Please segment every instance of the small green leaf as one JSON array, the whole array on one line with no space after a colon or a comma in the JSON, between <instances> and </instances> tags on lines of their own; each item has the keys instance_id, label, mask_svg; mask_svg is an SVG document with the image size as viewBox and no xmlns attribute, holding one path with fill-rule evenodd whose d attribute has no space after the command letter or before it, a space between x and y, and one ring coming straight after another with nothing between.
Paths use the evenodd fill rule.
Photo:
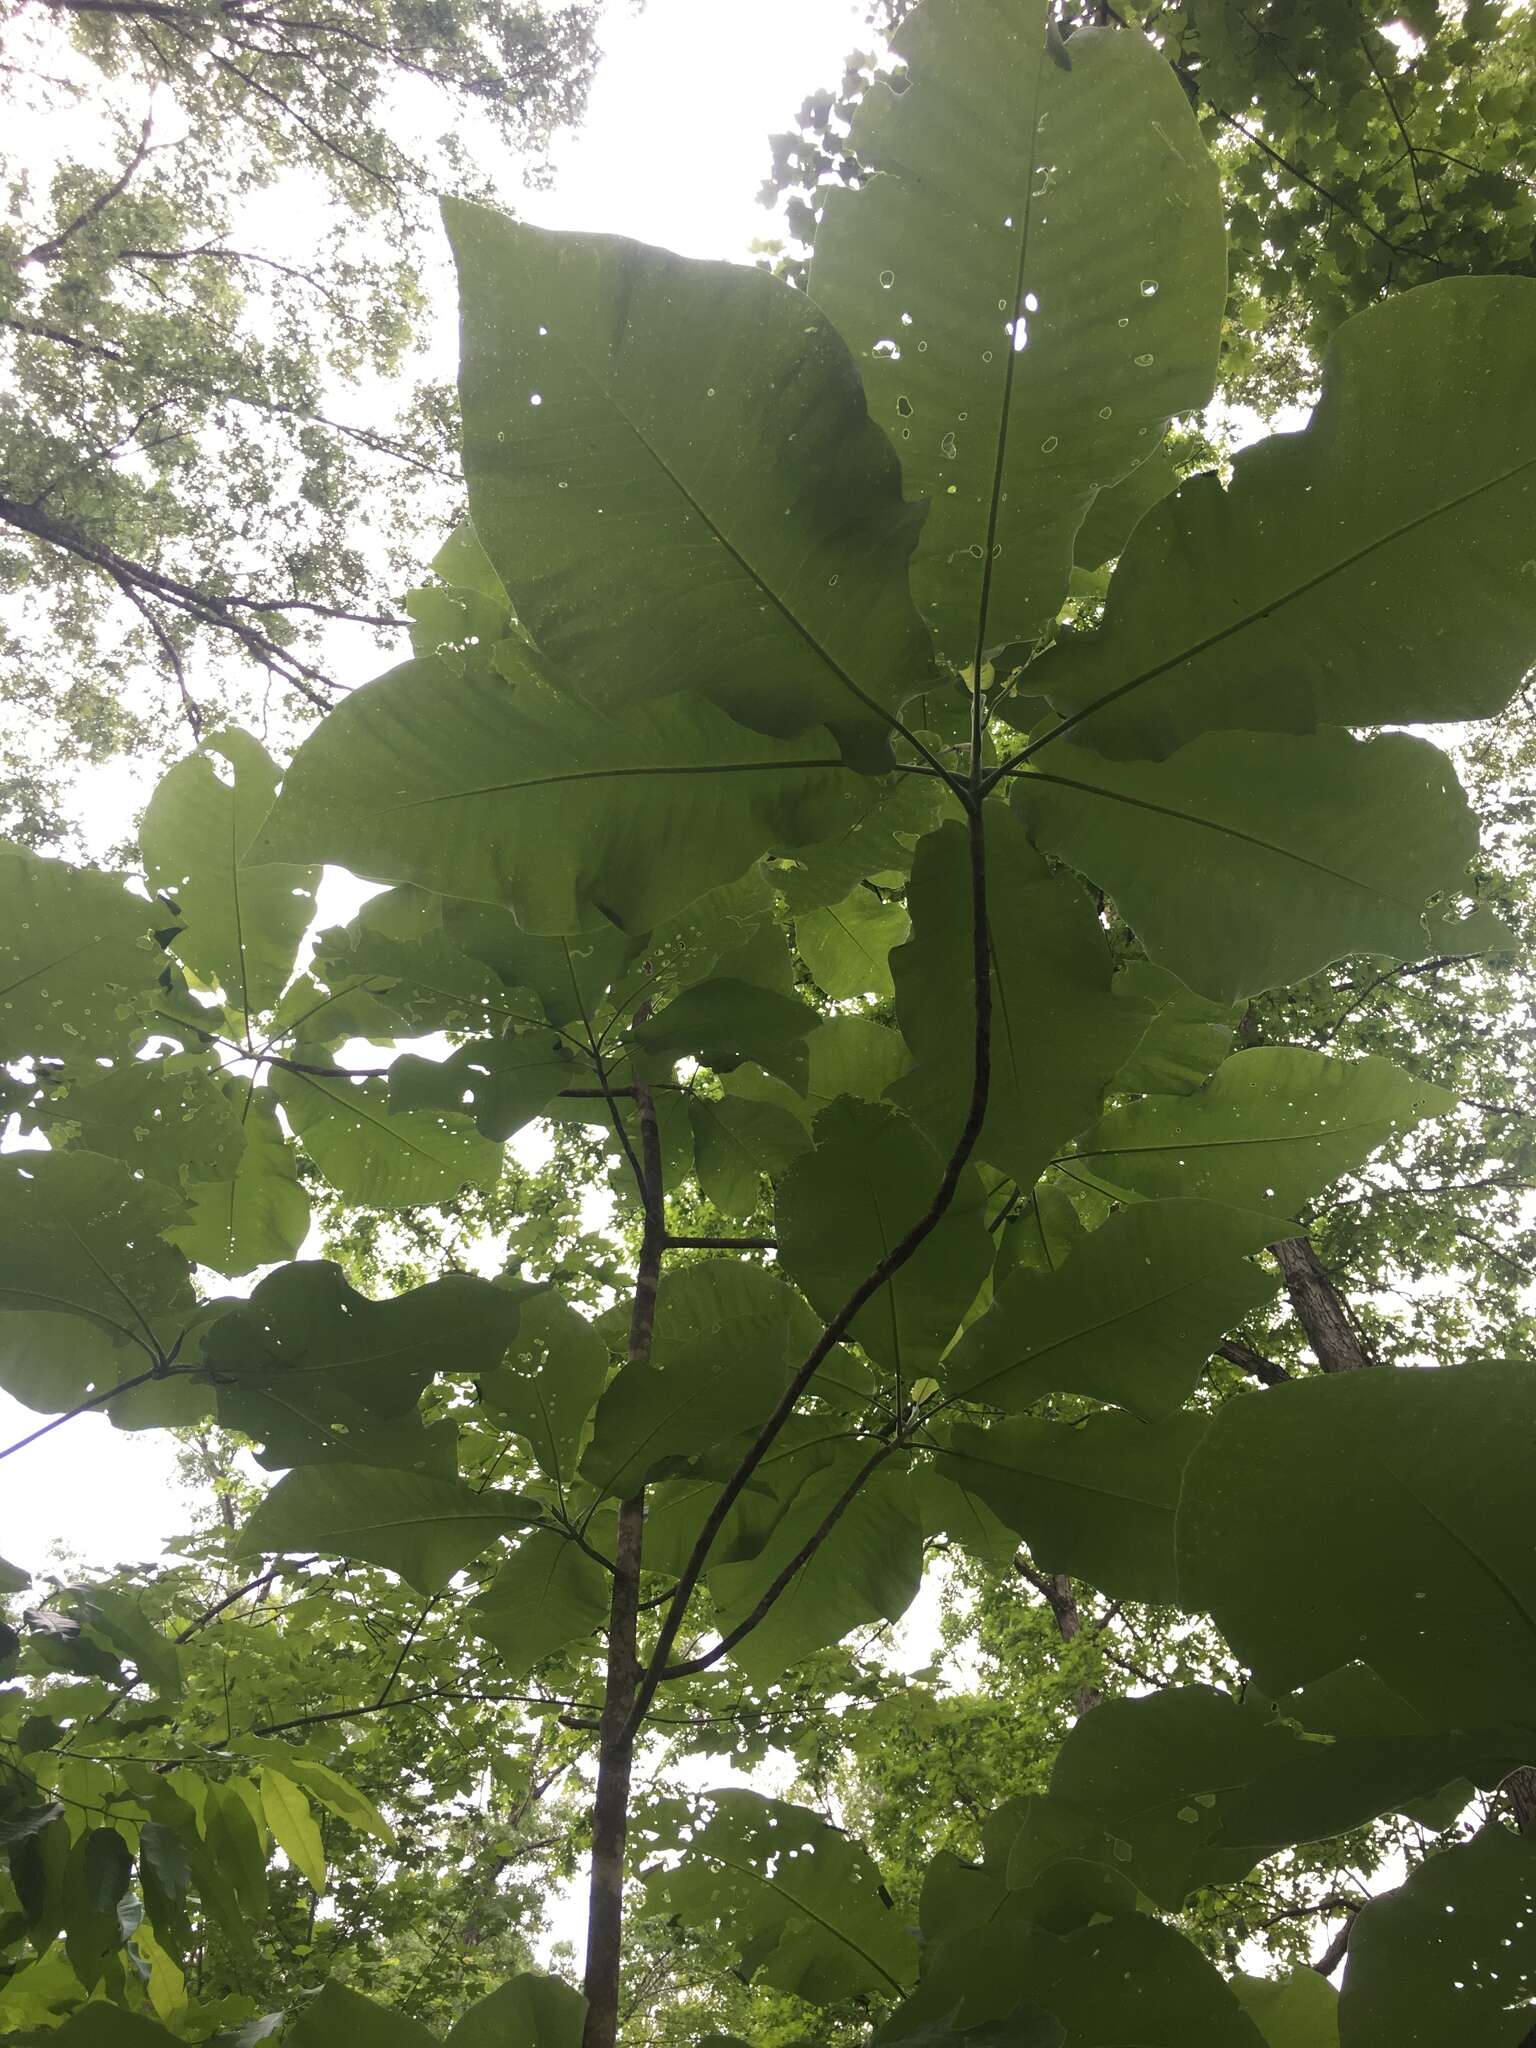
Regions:
<instances>
[{"instance_id":1,"label":"small green leaf","mask_svg":"<svg viewBox=\"0 0 1536 2048\"><path fill-rule=\"evenodd\" d=\"M275 1841L317 1895L326 1890L326 1864L321 1834L303 1792L292 1780L274 1767L263 1766L259 1780L262 1813Z\"/></svg>"}]
</instances>

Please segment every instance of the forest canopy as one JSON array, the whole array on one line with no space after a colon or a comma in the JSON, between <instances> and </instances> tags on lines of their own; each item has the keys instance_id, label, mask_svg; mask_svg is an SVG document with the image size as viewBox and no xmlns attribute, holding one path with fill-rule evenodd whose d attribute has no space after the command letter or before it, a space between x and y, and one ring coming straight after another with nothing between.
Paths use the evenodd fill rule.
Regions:
<instances>
[{"instance_id":1,"label":"forest canopy","mask_svg":"<svg viewBox=\"0 0 1536 2048\"><path fill-rule=\"evenodd\" d=\"M1536 1738L1528 680L1536 657L1536 317L1528 9L1205 6L1079 13L1039 0L928 0L874 10L878 43L774 145L781 239L739 264L521 222L495 167L579 109L595 43L588 10L17 9L34 90L84 94L93 149L150 78L186 121L14 189L8 388L15 762L0 902L0 1388L37 1415L0 1461L91 1413L175 1440L205 1511L158 1562L60 1567L17 1531L0 1576L0 2036L73 2048L192 2043L478 2048L1529 2048L1536 2039ZM250 191L328 190L341 238L266 279L228 243ZM129 842L93 863L71 835L70 773L117 750L146 771ZM410 388L422 267L447 252L457 281L457 391ZM489 113L453 147L402 139L399 78ZM382 675L330 674L339 626L401 637ZM318 409L334 389L384 396L388 431ZM346 923L316 915L323 875L356 882Z\"/></svg>"}]
</instances>

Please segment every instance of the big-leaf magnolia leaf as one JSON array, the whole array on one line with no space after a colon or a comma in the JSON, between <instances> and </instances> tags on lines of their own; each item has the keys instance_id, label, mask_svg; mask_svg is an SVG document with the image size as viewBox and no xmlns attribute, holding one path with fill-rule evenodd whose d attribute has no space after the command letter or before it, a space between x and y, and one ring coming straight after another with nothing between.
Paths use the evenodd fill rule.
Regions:
<instances>
[{"instance_id":1,"label":"big-leaf magnolia leaf","mask_svg":"<svg viewBox=\"0 0 1536 2048\"><path fill-rule=\"evenodd\" d=\"M771 1305L763 1312L727 1316L653 1362L626 1364L597 1403L592 1440L582 1460L582 1476L602 1491L623 1498L636 1493L650 1478L675 1471L722 1441L752 1433L764 1422L817 1333L814 1319L806 1315L807 1331L794 1327Z\"/></svg>"},{"instance_id":2,"label":"big-leaf magnolia leaf","mask_svg":"<svg viewBox=\"0 0 1536 2048\"><path fill-rule=\"evenodd\" d=\"M804 296L758 270L688 259L618 237L541 231L460 201L444 208L460 276L464 462L473 527L530 633L594 709L612 710L683 690L703 695L744 725L783 738L825 726L866 766L887 760L890 716L933 675L928 640L907 593L907 565L923 512L903 502L899 468L884 437L871 422L844 342Z\"/></svg>"},{"instance_id":3,"label":"big-leaf magnolia leaf","mask_svg":"<svg viewBox=\"0 0 1536 2048\"><path fill-rule=\"evenodd\" d=\"M777 1176L809 1147L809 1136L793 1114L778 1104L733 1096L712 1099L695 1094L689 1096L688 1109L700 1189L708 1200L730 1218L745 1218L755 1213L763 1201L762 1176Z\"/></svg>"},{"instance_id":4,"label":"big-leaf magnolia leaf","mask_svg":"<svg viewBox=\"0 0 1536 2048\"><path fill-rule=\"evenodd\" d=\"M81 1316L140 1354L136 1372L158 1354L157 1328L178 1317L185 1321L194 1310L187 1262L158 1235L181 1216L182 1202L161 1186L134 1178L121 1162L85 1152L28 1152L0 1162L0 1307L61 1312L60 1343L69 1342L70 1325L61 1318Z\"/></svg>"},{"instance_id":5,"label":"big-leaf magnolia leaf","mask_svg":"<svg viewBox=\"0 0 1536 2048\"><path fill-rule=\"evenodd\" d=\"M611 923L643 932L717 884L733 879L769 848L798 846L831 833L854 801L854 783L825 734L787 742L752 734L701 699L675 696L620 712L597 713L548 687L509 641L497 652L508 674L481 664L459 675L433 659L408 663L347 698L301 746L254 853L263 859L313 858L345 866L358 875L507 906L530 933L573 934Z\"/></svg>"},{"instance_id":6,"label":"big-leaf magnolia leaf","mask_svg":"<svg viewBox=\"0 0 1536 2048\"><path fill-rule=\"evenodd\" d=\"M777 1183L777 1234L780 1262L822 1315L831 1317L926 1215L941 1185L945 1160L914 1124L892 1108L842 1099L816 1118L814 1149L797 1160ZM967 1165L949 1207L909 1259L877 1290L851 1323L851 1334L883 1365L912 1379L929 1372L977 1292L991 1263L992 1247L983 1219L984 1194L975 1171Z\"/></svg>"},{"instance_id":7,"label":"big-leaf magnolia leaf","mask_svg":"<svg viewBox=\"0 0 1536 2048\"><path fill-rule=\"evenodd\" d=\"M1191 1392L1208 1357L1222 1336L1275 1291L1279 1279L1257 1268L1250 1256L1287 1228L1271 1214L1240 1210L1205 1201L1178 1199L1130 1204L1082 1242L1058 1271L1016 1270L943 1363L942 1378L947 1391L1002 1408L1024 1408L1049 1391L1070 1391L1124 1406L1149 1421L1174 1412Z\"/></svg>"},{"instance_id":8,"label":"big-leaf magnolia leaf","mask_svg":"<svg viewBox=\"0 0 1536 2048\"><path fill-rule=\"evenodd\" d=\"M840 902L796 914L795 928L796 947L820 987L832 998L842 1000L868 995L889 997L893 992L889 958L892 948L903 943L910 929L907 911L898 903L887 901L862 884Z\"/></svg>"},{"instance_id":9,"label":"big-leaf magnolia leaf","mask_svg":"<svg viewBox=\"0 0 1536 2048\"><path fill-rule=\"evenodd\" d=\"M1266 1690L1279 1693L1358 1657L1439 1728L1529 1720L1536 1689L1536 1556L1529 1533L1529 1476L1536 1435L1536 1367L1502 1362L1330 1375L1236 1398L1222 1407L1186 1472L1178 1526L1179 1576L1184 1605L1208 1612ZM1287 1572L1257 1577L1279 1516L1287 1532Z\"/></svg>"},{"instance_id":10,"label":"big-leaf magnolia leaf","mask_svg":"<svg viewBox=\"0 0 1536 2048\"><path fill-rule=\"evenodd\" d=\"M457 1481L398 1470L337 1464L301 1467L280 1480L246 1521L238 1545L241 1556L311 1552L380 1564L396 1572L423 1593L439 1593L455 1572L508 1531L538 1519L534 1503L499 1491L476 1492Z\"/></svg>"},{"instance_id":11,"label":"big-leaf magnolia leaf","mask_svg":"<svg viewBox=\"0 0 1536 2048\"><path fill-rule=\"evenodd\" d=\"M444 2048L580 2048L587 2004L580 1993L558 1978L526 1971L512 1978L469 2008L448 2032Z\"/></svg>"},{"instance_id":12,"label":"big-leaf magnolia leaf","mask_svg":"<svg viewBox=\"0 0 1536 2048\"><path fill-rule=\"evenodd\" d=\"M338 1265L319 1260L296 1262L264 1277L246 1301L231 1307L204 1336L204 1356L216 1373L236 1379L263 1380L286 1373L334 1373L347 1376L381 1413L395 1412L415 1399L426 1381L440 1372L475 1374L495 1364L518 1331L520 1304L516 1293L471 1274L453 1273L391 1298L372 1301L353 1288Z\"/></svg>"},{"instance_id":13,"label":"big-leaf magnolia leaf","mask_svg":"<svg viewBox=\"0 0 1536 2048\"><path fill-rule=\"evenodd\" d=\"M803 1085L807 1064L804 1041L820 1020L817 1012L793 997L731 976L715 976L686 989L656 1015L633 1027L634 1042L650 1052L668 1059L695 1054L708 1066L727 1070L749 1059L792 1083Z\"/></svg>"},{"instance_id":14,"label":"big-leaf magnolia leaf","mask_svg":"<svg viewBox=\"0 0 1536 2048\"><path fill-rule=\"evenodd\" d=\"M498 1038L474 1039L440 1061L408 1053L392 1063L389 1074L389 1106L395 1115L424 1111L450 1111L472 1116L478 1132L496 1143L503 1143L536 1117L566 1086L591 1086L597 1078L591 1066L578 1062L572 1047L550 1030L516 1030Z\"/></svg>"},{"instance_id":15,"label":"big-leaf magnolia leaf","mask_svg":"<svg viewBox=\"0 0 1536 2048\"><path fill-rule=\"evenodd\" d=\"M502 1165L501 1148L480 1135L464 1117L437 1108L391 1111L388 1082L383 1076L336 1078L326 1072L273 1069L272 1089L308 1157L345 1201L360 1207L391 1208L446 1201L467 1185L490 1186L498 1176Z\"/></svg>"},{"instance_id":16,"label":"big-leaf magnolia leaf","mask_svg":"<svg viewBox=\"0 0 1536 2048\"><path fill-rule=\"evenodd\" d=\"M1333 727L1302 736L1207 732L1160 762L1110 761L1063 741L1041 755L1038 772L1019 777L1014 793L1036 844L1090 877L1112 897L1151 955L1201 994L1229 1004L1253 992L1300 980L1346 954L1374 953L1405 960L1423 957L1425 899L1456 886L1477 846L1477 827L1449 761L1438 749L1404 734L1385 735L1364 743Z\"/></svg>"},{"instance_id":17,"label":"big-leaf magnolia leaf","mask_svg":"<svg viewBox=\"0 0 1536 2048\"><path fill-rule=\"evenodd\" d=\"M1136 528L1113 580L1102 628L1057 646L1031 677L1074 726L1074 742L1115 757L1159 758L1200 733L1219 728L1303 732L1322 722L1353 726L1484 717L1500 710L1520 684L1536 649L1536 585L1528 571L1536 472L1536 280L1514 276L1449 278L1392 296L1344 323L1324 357L1322 395L1305 433L1274 436L1237 455L1229 489L1212 473L1187 482Z\"/></svg>"},{"instance_id":18,"label":"big-leaf magnolia leaf","mask_svg":"<svg viewBox=\"0 0 1536 2048\"><path fill-rule=\"evenodd\" d=\"M1303 1732L1289 1719L1205 1687L1183 1687L1132 1699L1111 1700L1077 1722L1056 1757L1050 1791L1126 1846L1125 1871L1143 1891L1174 1911L1196 1887L1239 1882L1260 1859L1282 1847L1338 1835L1435 1790L1468 1765L1495 1783L1522 1755L1518 1731L1349 1737L1330 1741Z\"/></svg>"},{"instance_id":19,"label":"big-leaf magnolia leaf","mask_svg":"<svg viewBox=\"0 0 1536 2048\"><path fill-rule=\"evenodd\" d=\"M108 1069L91 1066L52 1089L20 1089L0 1095L0 1107L14 1101L25 1126L43 1131L54 1148L72 1147L122 1161L132 1171L180 1193L184 1182L216 1182L236 1172L245 1146L238 1115L212 1070L198 1056L126 1060Z\"/></svg>"},{"instance_id":20,"label":"big-leaf magnolia leaf","mask_svg":"<svg viewBox=\"0 0 1536 2048\"><path fill-rule=\"evenodd\" d=\"M1130 1054L1150 1019L1138 1004L1115 997L1104 937L1087 892L1070 877L1050 872L1012 814L992 804L987 821L987 896L992 965L991 1083L978 1155L1028 1189L1057 1148L1096 1117L1105 1085ZM892 955L898 1017L917 1065L889 1091L947 1151L963 1126L971 1090L974 1025L969 856L964 828L949 823L920 843L909 893L913 937Z\"/></svg>"},{"instance_id":21,"label":"big-leaf magnolia leaf","mask_svg":"<svg viewBox=\"0 0 1536 2048\"><path fill-rule=\"evenodd\" d=\"M908 2040L921 2020L944 2018L960 2030L1002 2020L1020 2000L1054 2015L1065 2029L1067 2043L1117 2048L1123 2043L1152 2048L1265 2048L1265 2043L1214 1966L1174 1928L1145 1913L1117 1912L1060 1937L1028 1922L1015 1901L986 1924L963 1931L927 1954L922 1985L876 2036L878 2043ZM999 2030L993 2037L1000 2045L1011 2038Z\"/></svg>"},{"instance_id":22,"label":"big-leaf magnolia leaf","mask_svg":"<svg viewBox=\"0 0 1536 2048\"><path fill-rule=\"evenodd\" d=\"M1056 615L1066 595L1075 535L1099 487L1123 478L1156 444L1170 415L1202 406L1211 390L1226 276L1217 179L1188 102L1162 55L1137 31L1079 32L1068 51L1048 49L1045 0L927 0L894 38L909 73L899 94L878 79L862 99L849 148L874 177L828 194L808 287L856 348L875 416L897 440L908 490L932 501L914 570L914 588L946 654L962 665L1003 640L1034 636Z\"/></svg>"},{"instance_id":23,"label":"big-leaf magnolia leaf","mask_svg":"<svg viewBox=\"0 0 1536 2048\"><path fill-rule=\"evenodd\" d=\"M1110 1596L1167 1603L1178 1599L1173 1526L1184 1468L1207 1427L1207 1417L1180 1413L1152 1425L1121 1412L1104 1412L1075 1425L1024 1418L985 1427L958 1426L940 1463L945 1474L973 1491L1005 1523L1019 1532L1045 1570L1079 1574Z\"/></svg>"},{"instance_id":24,"label":"big-leaf magnolia leaf","mask_svg":"<svg viewBox=\"0 0 1536 2048\"><path fill-rule=\"evenodd\" d=\"M482 1396L527 1441L541 1470L560 1488L572 1484L586 1423L607 1379L611 1363L607 1346L589 1321L552 1291L530 1297L523 1306L516 1337L500 1367L480 1378Z\"/></svg>"},{"instance_id":25,"label":"big-leaf magnolia leaf","mask_svg":"<svg viewBox=\"0 0 1536 2048\"><path fill-rule=\"evenodd\" d=\"M283 2033L284 2048L333 2048L337 2042L347 2042L350 2048L437 2048L437 2038L424 2025L397 2010L386 2008L330 1979L300 2008Z\"/></svg>"},{"instance_id":26,"label":"big-leaf magnolia leaf","mask_svg":"<svg viewBox=\"0 0 1536 2048\"><path fill-rule=\"evenodd\" d=\"M1188 1094L1203 1084L1231 1051L1238 1017L1235 1009L1192 993L1175 975L1149 961L1134 961L1118 973L1113 984L1116 995L1152 1009L1152 1018L1127 1063L1115 1074L1112 1085L1116 1094Z\"/></svg>"},{"instance_id":27,"label":"big-leaf magnolia leaf","mask_svg":"<svg viewBox=\"0 0 1536 2048\"><path fill-rule=\"evenodd\" d=\"M1301 1966L1282 1978L1250 1976L1240 1972L1229 1979L1232 1991L1245 2012L1256 2025L1266 2048L1339 2048L1338 1994L1332 1985L1315 1970Z\"/></svg>"},{"instance_id":28,"label":"big-leaf magnolia leaf","mask_svg":"<svg viewBox=\"0 0 1536 2048\"><path fill-rule=\"evenodd\" d=\"M1352 1927L1338 2019L1340 2048L1440 2048L1441 2043L1464 2042L1485 2048L1522 2048L1536 2013L1536 1844L1493 1824L1471 1842L1432 1854L1414 1868L1404 1886L1370 1901Z\"/></svg>"},{"instance_id":29,"label":"big-leaf magnolia leaf","mask_svg":"<svg viewBox=\"0 0 1536 2048\"><path fill-rule=\"evenodd\" d=\"M606 1618L611 1581L600 1565L574 1541L556 1530L531 1531L506 1557L494 1581L468 1608L469 1625L494 1645L509 1676L519 1677L569 1642L590 1634Z\"/></svg>"},{"instance_id":30,"label":"big-leaf magnolia leaf","mask_svg":"<svg viewBox=\"0 0 1536 2048\"><path fill-rule=\"evenodd\" d=\"M439 1371L472 1374L494 1363L517 1328L518 1303L512 1294L472 1275L451 1275L388 1301L372 1302L351 1289L336 1266L304 1261L269 1274L249 1299L214 1322L202 1342L222 1421L265 1446L260 1459L270 1470L337 1460L455 1476L456 1426L447 1418L424 1430L416 1406L425 1383Z\"/></svg>"},{"instance_id":31,"label":"big-leaf magnolia leaf","mask_svg":"<svg viewBox=\"0 0 1536 2048\"><path fill-rule=\"evenodd\" d=\"M1179 474L1166 449L1159 449L1138 464L1122 481L1099 490L1074 540L1074 561L1079 568L1093 570L1118 557L1141 520L1178 486Z\"/></svg>"},{"instance_id":32,"label":"big-leaf magnolia leaf","mask_svg":"<svg viewBox=\"0 0 1536 2048\"><path fill-rule=\"evenodd\" d=\"M162 778L144 815L139 835L150 886L167 905L169 919L182 925L171 942L175 953L202 982L222 988L228 1005L247 1020L272 1006L292 974L297 946L313 914L318 870L312 863L247 867L246 857L277 792L278 770L258 740L233 728L210 738L202 751L179 762ZM217 772L209 755L217 754L230 771L226 780Z\"/></svg>"},{"instance_id":33,"label":"big-leaf magnolia leaf","mask_svg":"<svg viewBox=\"0 0 1536 2048\"><path fill-rule=\"evenodd\" d=\"M1344 1174L1355 1170L1390 1139L1453 1107L1454 1098L1436 1086L1413 1079L1379 1055L1346 1062L1302 1047L1256 1047L1232 1055L1200 1091L1183 1097L1150 1096L1111 1111L1084 1135L1074 1156L1110 1187L1150 1198L1190 1195L1254 1210L1274 1208L1278 1224Z\"/></svg>"},{"instance_id":34,"label":"big-leaf magnolia leaf","mask_svg":"<svg viewBox=\"0 0 1536 2048\"><path fill-rule=\"evenodd\" d=\"M908 1478L904 1470L882 1465L859 1487L809 1558L755 1626L730 1652L737 1665L758 1683L767 1684L807 1654L837 1642L857 1627L899 1619L916 1595L922 1572L922 1529ZM719 1627L726 1633L747 1619L778 1577L821 1530L871 1458L868 1444L841 1445L824 1469L805 1481L756 1557L710 1570L708 1581Z\"/></svg>"},{"instance_id":35,"label":"big-leaf magnolia leaf","mask_svg":"<svg viewBox=\"0 0 1536 2048\"><path fill-rule=\"evenodd\" d=\"M222 1085L243 1133L243 1148L230 1178L195 1183L187 1190L188 1218L167 1230L166 1237L195 1263L232 1278L294 1257L309 1232L310 1201L297 1175L295 1149L285 1140L269 1090L257 1088L251 1079L233 1078Z\"/></svg>"},{"instance_id":36,"label":"big-leaf magnolia leaf","mask_svg":"<svg viewBox=\"0 0 1536 2048\"><path fill-rule=\"evenodd\" d=\"M654 1868L645 1874L646 1910L713 1933L770 1987L821 2005L865 1994L887 1998L908 1988L916 1977L916 1950L910 1933L879 1895L879 1876L864 1847L814 1813L745 1790L727 1789L710 1792L708 1817L691 1833L684 1858L675 1868Z\"/></svg>"},{"instance_id":37,"label":"big-leaf magnolia leaf","mask_svg":"<svg viewBox=\"0 0 1536 2048\"><path fill-rule=\"evenodd\" d=\"M81 1054L131 1049L166 963L150 929L165 920L152 907L125 890L119 877L74 867L0 841L0 1063L35 1056L79 1058Z\"/></svg>"}]
</instances>

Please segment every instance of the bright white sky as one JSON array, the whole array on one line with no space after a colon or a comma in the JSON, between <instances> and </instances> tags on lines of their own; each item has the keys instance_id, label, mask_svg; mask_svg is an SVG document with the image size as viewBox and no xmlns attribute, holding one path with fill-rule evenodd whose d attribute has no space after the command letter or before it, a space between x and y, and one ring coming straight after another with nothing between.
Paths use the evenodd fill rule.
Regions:
<instances>
[{"instance_id":1,"label":"bright white sky","mask_svg":"<svg viewBox=\"0 0 1536 2048\"><path fill-rule=\"evenodd\" d=\"M751 242L772 229L755 196L770 167L769 135L789 127L806 94L837 82L849 51L869 43L855 0L776 0L766 14L761 0L649 0L642 13L612 0L587 122L556 147L557 181L547 193L509 193L514 209L542 225L621 232L693 255L747 259ZM172 1451L159 1433L123 1434L98 1416L82 1416L0 1466L0 1554L30 1570L44 1569L57 1542L92 1567L155 1557L188 1520L188 1503L177 1487ZM10 1443L44 1420L0 1392L0 1445ZM324 921L338 921L334 903Z\"/></svg>"}]
</instances>

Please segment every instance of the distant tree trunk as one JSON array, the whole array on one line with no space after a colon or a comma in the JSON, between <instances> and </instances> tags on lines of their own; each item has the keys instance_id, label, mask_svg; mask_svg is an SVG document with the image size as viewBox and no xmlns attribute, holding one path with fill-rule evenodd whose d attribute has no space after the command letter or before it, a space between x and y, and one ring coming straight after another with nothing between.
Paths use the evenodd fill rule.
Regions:
<instances>
[{"instance_id":1,"label":"distant tree trunk","mask_svg":"<svg viewBox=\"0 0 1536 2048\"><path fill-rule=\"evenodd\" d=\"M583 1988L588 2003L582 2048L614 2048L618 2028L625 1854L635 1731L629 1726L640 1678L637 1633L645 1506L643 1491L620 1504L607 1647L607 1668L593 1812L587 1955ZM636 1090L641 1140L641 1186L645 1223L633 1302L627 1356L630 1364L649 1363L665 1231L664 1195L657 1118L648 1089Z\"/></svg>"},{"instance_id":2,"label":"distant tree trunk","mask_svg":"<svg viewBox=\"0 0 1536 2048\"><path fill-rule=\"evenodd\" d=\"M1306 1238L1295 1238L1274 1242L1269 1249L1279 1264L1293 1308L1324 1371L1337 1372L1368 1368L1374 1364L1353 1326L1344 1303L1329 1273Z\"/></svg>"},{"instance_id":3,"label":"distant tree trunk","mask_svg":"<svg viewBox=\"0 0 1536 2048\"><path fill-rule=\"evenodd\" d=\"M1039 1591L1052 1612L1058 1634L1063 1643L1071 1643L1081 1632L1081 1617L1072 1580L1066 1574L1049 1574L1033 1570L1019 1555L1014 1561L1016 1571ZM1104 1696L1099 1688L1086 1684L1077 1689L1076 1707L1079 1718L1101 1703Z\"/></svg>"}]
</instances>

